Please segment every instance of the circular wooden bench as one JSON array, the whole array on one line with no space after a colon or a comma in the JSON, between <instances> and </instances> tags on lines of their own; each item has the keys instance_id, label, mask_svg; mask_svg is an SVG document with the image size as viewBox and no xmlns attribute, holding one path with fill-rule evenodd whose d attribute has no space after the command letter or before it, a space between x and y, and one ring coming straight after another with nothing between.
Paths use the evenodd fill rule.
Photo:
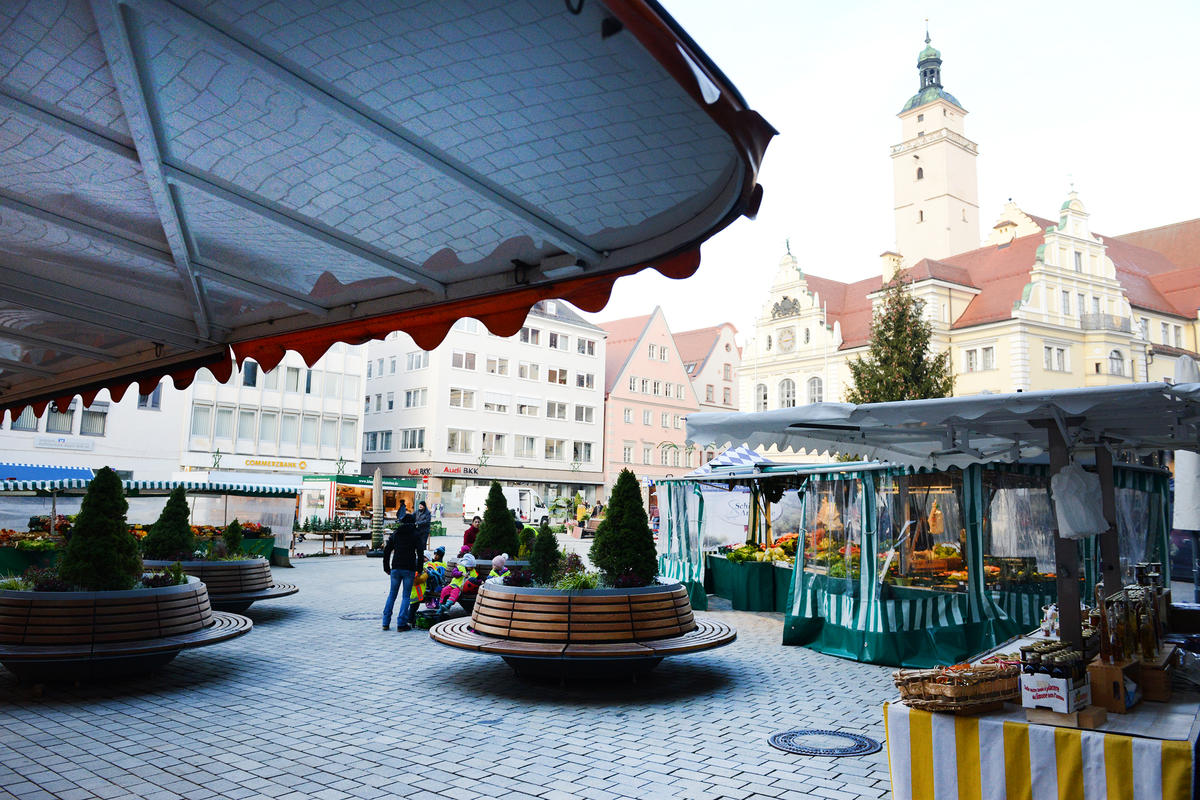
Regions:
<instances>
[{"instance_id":1,"label":"circular wooden bench","mask_svg":"<svg viewBox=\"0 0 1200 800\"><path fill-rule=\"evenodd\" d=\"M152 589L100 592L43 592L0 590L0 664L21 678L39 681L114 676L149 671L170 662L182 649L212 644L249 632L253 623L245 617L212 610L205 584L191 577L187 584Z\"/></svg>"},{"instance_id":2,"label":"circular wooden bench","mask_svg":"<svg viewBox=\"0 0 1200 800\"><path fill-rule=\"evenodd\" d=\"M449 646L503 657L519 674L541 675L592 674L638 673L648 671L666 657L728 645L736 639L736 631L721 622L695 619L685 590L679 583L618 590L587 590L574 592L483 584L469 620L463 618L436 623L429 632L434 640Z\"/></svg>"},{"instance_id":3,"label":"circular wooden bench","mask_svg":"<svg viewBox=\"0 0 1200 800\"><path fill-rule=\"evenodd\" d=\"M219 610L237 612L245 611L254 602L279 598L297 593L298 589L295 585L274 582L268 560L263 558L252 558L230 561L190 561L180 562L185 573L202 581L207 587L212 606ZM176 562L160 560L147 560L143 562L147 569L160 570Z\"/></svg>"}]
</instances>

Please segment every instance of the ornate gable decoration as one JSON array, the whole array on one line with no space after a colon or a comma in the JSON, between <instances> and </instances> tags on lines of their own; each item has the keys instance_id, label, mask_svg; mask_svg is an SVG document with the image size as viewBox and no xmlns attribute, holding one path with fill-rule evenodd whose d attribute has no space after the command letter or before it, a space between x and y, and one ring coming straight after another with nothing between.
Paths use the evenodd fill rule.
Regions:
<instances>
[{"instance_id":1,"label":"ornate gable decoration","mask_svg":"<svg viewBox=\"0 0 1200 800\"><path fill-rule=\"evenodd\" d=\"M800 307L798 301L789 297L784 295L781 300L775 303L772 308L772 319L797 315L800 313Z\"/></svg>"}]
</instances>

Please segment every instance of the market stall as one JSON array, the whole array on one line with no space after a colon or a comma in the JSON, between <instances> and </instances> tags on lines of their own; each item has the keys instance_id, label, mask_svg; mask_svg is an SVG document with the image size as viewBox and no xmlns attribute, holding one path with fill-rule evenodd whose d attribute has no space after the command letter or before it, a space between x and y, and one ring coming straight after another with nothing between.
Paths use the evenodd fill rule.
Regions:
<instances>
[{"instance_id":1,"label":"market stall","mask_svg":"<svg viewBox=\"0 0 1200 800\"><path fill-rule=\"evenodd\" d=\"M373 505L373 476L345 475L305 475L301 491L300 520L315 518L321 522L337 519L363 521L369 519ZM428 501L429 492L423 487L420 478L383 477L383 509L385 524L389 521L394 525L399 504L403 502L410 513L416 508L416 504L423 500ZM363 531L369 526L364 521Z\"/></svg>"},{"instance_id":2,"label":"market stall","mask_svg":"<svg viewBox=\"0 0 1200 800\"><path fill-rule=\"evenodd\" d=\"M915 476L961 473L962 555L967 574L966 609L1004 610L974 573L1033 579L1042 584L1042 563L1052 565L1057 605L1053 636L1019 654L997 654L992 663L966 664L895 676L904 704L886 706L893 797L1193 797L1199 705L1195 696L1171 696L1171 669L1178 652L1160 639L1162 621L1170 620L1165 531L1168 506L1163 475L1114 466L1158 450L1200 450L1200 385L1138 384L1103 388L861 405L819 404L782 413L694 415L687 420L690 438L865 454L903 464ZM999 505L990 520L990 538L1011 551L1023 541L997 534L998 519L1013 514L1035 532L1048 519L1050 535L1035 533L1031 553L992 553L993 563L983 562L984 525L976 507L985 501L983 474L1002 462L1019 467L1001 490L1023 490ZM924 532L936 540L930 504L925 514L900 505L904 523L890 548L904 568L903 542ZM1038 476L1019 462L1045 455L1044 482L1049 514L1039 513ZM879 520L878 481L872 486L864 469L858 491L877 503L864 517L862 529ZM924 618L927 623L962 605L934 606ZM1041 602L1036 585L1022 604ZM1020 698L1024 714L1003 703ZM951 514L943 508L942 539ZM1155 564L1135 563L1153 552ZM939 593L949 592L948 581L934 586ZM860 580L860 589L869 590L876 581Z\"/></svg>"}]
</instances>

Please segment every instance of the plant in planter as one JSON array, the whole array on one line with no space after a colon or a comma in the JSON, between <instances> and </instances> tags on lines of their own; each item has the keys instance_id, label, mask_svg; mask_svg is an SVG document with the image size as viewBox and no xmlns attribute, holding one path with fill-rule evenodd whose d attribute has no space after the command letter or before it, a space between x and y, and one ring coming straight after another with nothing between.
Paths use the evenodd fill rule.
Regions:
<instances>
[{"instance_id":1,"label":"plant in planter","mask_svg":"<svg viewBox=\"0 0 1200 800\"><path fill-rule=\"evenodd\" d=\"M590 552L591 561L602 573L607 584L616 586L619 579L624 586L643 586L653 583L657 572L657 552L636 478L631 471L624 469L619 475L611 495L605 518L599 525Z\"/></svg>"},{"instance_id":2,"label":"plant in planter","mask_svg":"<svg viewBox=\"0 0 1200 800\"><path fill-rule=\"evenodd\" d=\"M142 542L143 552L147 558L174 561L189 560L192 556L196 546L195 539L190 523L190 512L183 487L176 487L172 492L162 512Z\"/></svg>"},{"instance_id":3,"label":"plant in planter","mask_svg":"<svg viewBox=\"0 0 1200 800\"><path fill-rule=\"evenodd\" d=\"M243 528L236 518L226 526L223 532L222 536L225 546L226 553L230 556L242 553Z\"/></svg>"},{"instance_id":4,"label":"plant in planter","mask_svg":"<svg viewBox=\"0 0 1200 800\"><path fill-rule=\"evenodd\" d=\"M142 564L136 539L128 530L125 519L128 506L120 479L114 471L106 467L96 473L88 488L59 568L60 577L68 583L92 591L127 590L133 588L141 576Z\"/></svg>"},{"instance_id":5,"label":"plant in planter","mask_svg":"<svg viewBox=\"0 0 1200 800\"><path fill-rule=\"evenodd\" d=\"M502 553L514 555L519 553L520 546L513 517L509 509L500 484L493 480L486 500L483 518L472 551L477 559L489 559Z\"/></svg>"},{"instance_id":6,"label":"plant in planter","mask_svg":"<svg viewBox=\"0 0 1200 800\"><path fill-rule=\"evenodd\" d=\"M538 583L547 584L551 581L561 559L557 538L548 522L543 522L535 540L530 558L530 568L534 578Z\"/></svg>"}]
</instances>

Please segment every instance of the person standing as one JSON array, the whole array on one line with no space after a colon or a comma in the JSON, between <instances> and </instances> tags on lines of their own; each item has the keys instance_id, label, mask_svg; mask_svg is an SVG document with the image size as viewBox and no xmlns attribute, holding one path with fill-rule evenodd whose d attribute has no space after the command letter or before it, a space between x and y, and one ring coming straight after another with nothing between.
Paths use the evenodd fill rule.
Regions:
<instances>
[{"instance_id":1,"label":"person standing","mask_svg":"<svg viewBox=\"0 0 1200 800\"><path fill-rule=\"evenodd\" d=\"M469 526L464 530L463 539L463 546L467 548L472 548L475 542L482 519L478 516L474 516Z\"/></svg>"},{"instance_id":2,"label":"person standing","mask_svg":"<svg viewBox=\"0 0 1200 800\"><path fill-rule=\"evenodd\" d=\"M382 617L382 630L389 630L395 601L398 593L402 591L400 609L397 618L397 632L410 630L411 626L408 622L409 614L410 596L416 571L422 567L423 555L420 547L413 516L409 514L404 514L385 545L383 556L383 569L390 579L390 588Z\"/></svg>"},{"instance_id":3,"label":"person standing","mask_svg":"<svg viewBox=\"0 0 1200 800\"><path fill-rule=\"evenodd\" d=\"M420 501L415 516L415 524L418 537L421 542L420 546L421 550L427 549L431 526L431 514L425 501Z\"/></svg>"}]
</instances>

